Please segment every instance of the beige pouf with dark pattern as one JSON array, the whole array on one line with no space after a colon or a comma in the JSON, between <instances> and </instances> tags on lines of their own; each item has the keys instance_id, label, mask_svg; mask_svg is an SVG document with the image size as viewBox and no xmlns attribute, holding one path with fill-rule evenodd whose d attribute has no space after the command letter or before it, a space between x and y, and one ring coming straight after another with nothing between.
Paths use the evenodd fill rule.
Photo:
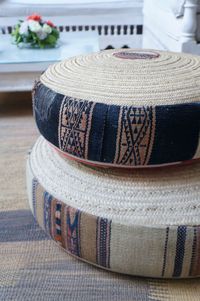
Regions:
<instances>
[{"instance_id":1,"label":"beige pouf with dark pattern","mask_svg":"<svg viewBox=\"0 0 200 301\"><path fill-rule=\"evenodd\" d=\"M173 164L200 158L200 57L193 55L159 51L130 49L126 50L119 49L78 56L58 63L49 67L36 84L33 91L33 105L36 122L41 134L58 150L70 158L90 164L114 167L147 167Z\"/></svg>"},{"instance_id":2,"label":"beige pouf with dark pattern","mask_svg":"<svg viewBox=\"0 0 200 301\"><path fill-rule=\"evenodd\" d=\"M41 137L36 143L28 159L27 168L27 182L30 206L33 213L40 226L63 248L69 253L86 261L112 271L134 275L154 277L179 278L196 277L200 275L200 208L199 204L200 196L200 163L176 167L142 170L132 170L132 172L121 169L104 169L89 167L77 162L68 160L62 157Z\"/></svg>"}]
</instances>

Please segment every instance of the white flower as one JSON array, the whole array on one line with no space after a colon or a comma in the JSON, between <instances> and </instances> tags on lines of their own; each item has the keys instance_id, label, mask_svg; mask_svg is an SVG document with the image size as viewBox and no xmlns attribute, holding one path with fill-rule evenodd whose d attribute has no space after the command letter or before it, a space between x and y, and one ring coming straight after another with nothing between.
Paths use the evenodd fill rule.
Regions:
<instances>
[{"instance_id":1,"label":"white flower","mask_svg":"<svg viewBox=\"0 0 200 301\"><path fill-rule=\"evenodd\" d=\"M36 33L38 37L40 40L44 40L48 35L49 34L52 32L52 28L47 24L45 24L41 27L40 31L39 31Z\"/></svg>"},{"instance_id":2,"label":"white flower","mask_svg":"<svg viewBox=\"0 0 200 301\"><path fill-rule=\"evenodd\" d=\"M19 33L22 35L28 35L28 21L23 21L25 22L22 22L19 29Z\"/></svg>"},{"instance_id":3,"label":"white flower","mask_svg":"<svg viewBox=\"0 0 200 301\"><path fill-rule=\"evenodd\" d=\"M31 31L37 33L41 31L42 29L42 27L39 23L39 22L33 20L29 20L28 23L28 25Z\"/></svg>"},{"instance_id":4,"label":"white flower","mask_svg":"<svg viewBox=\"0 0 200 301\"><path fill-rule=\"evenodd\" d=\"M39 39L42 40L43 40L47 37L47 33L42 30L36 33Z\"/></svg>"},{"instance_id":5,"label":"white flower","mask_svg":"<svg viewBox=\"0 0 200 301\"><path fill-rule=\"evenodd\" d=\"M52 28L47 24L45 23L42 28L42 29L45 33L50 34L52 32Z\"/></svg>"}]
</instances>

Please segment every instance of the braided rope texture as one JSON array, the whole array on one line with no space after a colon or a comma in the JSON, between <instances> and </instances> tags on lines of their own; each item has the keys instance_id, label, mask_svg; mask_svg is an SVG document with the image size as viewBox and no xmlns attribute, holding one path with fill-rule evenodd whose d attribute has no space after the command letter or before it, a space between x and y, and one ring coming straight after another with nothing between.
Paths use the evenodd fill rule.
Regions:
<instances>
[{"instance_id":1,"label":"braided rope texture","mask_svg":"<svg viewBox=\"0 0 200 301\"><path fill-rule=\"evenodd\" d=\"M64 159L41 137L36 143L27 162L27 183L30 206L33 214L42 228L63 248L69 253L81 259L109 270L127 274L152 277L179 278L198 277L200 273L200 211L199 205L200 189L200 163L184 166L170 167L170 171L163 169L133 170L131 173L125 170L105 169L88 167L82 164Z\"/></svg>"},{"instance_id":2,"label":"braided rope texture","mask_svg":"<svg viewBox=\"0 0 200 301\"><path fill-rule=\"evenodd\" d=\"M172 164L200 158L200 57L177 53L154 51L144 51L131 49L121 51L121 50L104 51L87 55L75 57L50 66L35 85L33 89L33 106L36 122L41 134L53 145L64 153L78 160L98 165L122 167L135 167L156 166Z\"/></svg>"}]
</instances>

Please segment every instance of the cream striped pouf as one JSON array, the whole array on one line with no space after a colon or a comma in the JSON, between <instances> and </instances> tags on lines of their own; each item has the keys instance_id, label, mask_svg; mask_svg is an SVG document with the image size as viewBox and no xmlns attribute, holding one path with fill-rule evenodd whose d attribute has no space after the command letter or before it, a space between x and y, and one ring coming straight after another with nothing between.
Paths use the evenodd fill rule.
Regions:
<instances>
[{"instance_id":1,"label":"cream striped pouf","mask_svg":"<svg viewBox=\"0 0 200 301\"><path fill-rule=\"evenodd\" d=\"M40 132L48 141L67 156L83 162L101 166L130 167L137 167L167 165L200 158L200 145L199 141L200 123L200 56L185 54L148 50L120 50L102 51L102 52L79 56L63 61L51 66L43 73L33 89L33 106L36 122Z\"/></svg>"},{"instance_id":2,"label":"cream striped pouf","mask_svg":"<svg viewBox=\"0 0 200 301\"><path fill-rule=\"evenodd\" d=\"M112 271L134 275L169 278L174 277L196 277L200 275L200 207L199 203L200 197L200 163L179 166L175 167L152 169L134 169L130 170L120 169L107 169L92 167L61 157L41 136L33 148L27 163L27 183L30 206L33 213L40 226L63 248L71 254L93 264Z\"/></svg>"}]
</instances>

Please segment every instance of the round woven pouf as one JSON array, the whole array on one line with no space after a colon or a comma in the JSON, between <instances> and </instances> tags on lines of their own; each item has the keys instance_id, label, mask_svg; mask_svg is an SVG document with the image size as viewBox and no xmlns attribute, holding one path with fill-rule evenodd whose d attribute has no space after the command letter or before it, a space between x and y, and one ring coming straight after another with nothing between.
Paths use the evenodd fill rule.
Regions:
<instances>
[{"instance_id":1,"label":"round woven pouf","mask_svg":"<svg viewBox=\"0 0 200 301\"><path fill-rule=\"evenodd\" d=\"M39 138L32 151L27 164L27 183L30 205L33 213L40 226L63 248L71 254L93 264L112 271L134 275L169 278L174 277L184 278L200 276L200 164L181 165L176 167L153 169L135 169L131 173L123 169L103 169L92 167L63 158L49 146L43 138Z\"/></svg>"},{"instance_id":2,"label":"round woven pouf","mask_svg":"<svg viewBox=\"0 0 200 301\"><path fill-rule=\"evenodd\" d=\"M33 90L33 105L36 122L41 133L51 144L71 158L98 165L124 167L134 167L155 166L178 163L200 157L200 145L199 141L200 125L200 57L187 54L129 49L127 50L111 50L73 58L58 63L49 67L36 84Z\"/></svg>"}]
</instances>

